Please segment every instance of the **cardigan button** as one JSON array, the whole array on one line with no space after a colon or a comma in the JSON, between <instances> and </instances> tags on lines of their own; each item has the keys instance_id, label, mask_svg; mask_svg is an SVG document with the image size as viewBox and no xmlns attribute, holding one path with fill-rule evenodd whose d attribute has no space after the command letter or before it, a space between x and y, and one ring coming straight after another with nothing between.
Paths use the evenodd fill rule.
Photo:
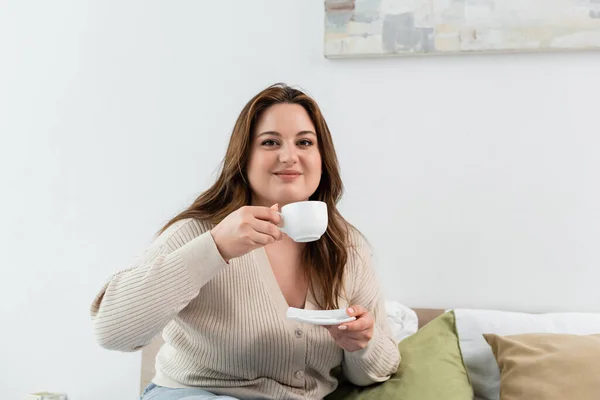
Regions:
<instances>
[{"instance_id":1,"label":"cardigan button","mask_svg":"<svg viewBox=\"0 0 600 400\"><path fill-rule=\"evenodd\" d=\"M298 328L295 331L295 335L297 338L301 338L303 336L303 332L302 329Z\"/></svg>"},{"instance_id":2,"label":"cardigan button","mask_svg":"<svg viewBox=\"0 0 600 400\"><path fill-rule=\"evenodd\" d=\"M299 370L294 373L296 374L294 374L297 379L303 379L304 377L304 371L300 370Z\"/></svg>"}]
</instances>

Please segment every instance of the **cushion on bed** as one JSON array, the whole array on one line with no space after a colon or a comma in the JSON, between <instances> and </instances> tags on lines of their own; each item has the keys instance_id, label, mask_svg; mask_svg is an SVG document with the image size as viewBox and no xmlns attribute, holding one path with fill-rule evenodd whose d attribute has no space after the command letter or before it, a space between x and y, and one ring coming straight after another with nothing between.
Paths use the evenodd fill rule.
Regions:
<instances>
[{"instance_id":1,"label":"cushion on bed","mask_svg":"<svg viewBox=\"0 0 600 400\"><path fill-rule=\"evenodd\" d=\"M456 325L461 351L476 398L483 400L500 400L500 372L491 348L486 341L483 335L488 333L502 336L529 333L552 333L586 335L591 334L600 334L600 313L559 313L537 314L491 310L455 309Z\"/></svg>"},{"instance_id":2,"label":"cushion on bed","mask_svg":"<svg viewBox=\"0 0 600 400\"><path fill-rule=\"evenodd\" d=\"M500 385L500 399L505 400L562 400L566 399L589 400L600 400L600 335L529 334L502 336L491 334L484 334L485 339L490 345L499 367L501 376Z\"/></svg>"},{"instance_id":3,"label":"cushion on bed","mask_svg":"<svg viewBox=\"0 0 600 400\"><path fill-rule=\"evenodd\" d=\"M400 342L398 346L402 357L398 371L386 382L367 387L358 387L344 380L339 371L340 384L335 392L326 397L327 400L381 400L408 399L431 400L469 400L473 398L473 394L461 356L456 332L454 312L450 311L434 319L416 333Z\"/></svg>"}]
</instances>

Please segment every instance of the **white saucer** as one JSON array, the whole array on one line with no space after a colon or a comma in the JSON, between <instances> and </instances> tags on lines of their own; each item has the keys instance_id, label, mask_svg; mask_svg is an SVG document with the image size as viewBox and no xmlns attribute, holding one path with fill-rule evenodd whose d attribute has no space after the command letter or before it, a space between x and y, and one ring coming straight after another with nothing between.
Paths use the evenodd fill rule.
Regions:
<instances>
[{"instance_id":1,"label":"white saucer","mask_svg":"<svg viewBox=\"0 0 600 400\"><path fill-rule=\"evenodd\" d=\"M335 325L356 320L356 318L348 316L345 308L336 310L308 310L289 307L286 314L287 318L303 323L306 323L316 325Z\"/></svg>"}]
</instances>

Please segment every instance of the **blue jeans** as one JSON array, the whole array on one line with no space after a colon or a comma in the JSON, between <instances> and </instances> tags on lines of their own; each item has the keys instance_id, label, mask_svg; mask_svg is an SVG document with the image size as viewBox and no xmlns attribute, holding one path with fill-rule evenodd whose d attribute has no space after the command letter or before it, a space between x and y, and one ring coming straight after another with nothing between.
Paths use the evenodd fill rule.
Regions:
<instances>
[{"instance_id":1,"label":"blue jeans","mask_svg":"<svg viewBox=\"0 0 600 400\"><path fill-rule=\"evenodd\" d=\"M141 396L140 400L239 400L230 396L220 396L199 388L169 388L158 386L152 383L150 383L145 389Z\"/></svg>"}]
</instances>

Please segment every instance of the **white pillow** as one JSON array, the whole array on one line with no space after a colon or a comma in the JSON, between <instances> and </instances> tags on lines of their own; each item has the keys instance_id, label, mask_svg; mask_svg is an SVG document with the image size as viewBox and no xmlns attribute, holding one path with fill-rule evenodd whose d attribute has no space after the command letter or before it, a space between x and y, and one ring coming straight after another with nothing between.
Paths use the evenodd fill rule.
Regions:
<instances>
[{"instance_id":1,"label":"white pillow","mask_svg":"<svg viewBox=\"0 0 600 400\"><path fill-rule=\"evenodd\" d=\"M501 336L528 333L554 333L583 335L600 333L600 313L561 313L535 314L489 310L454 309L455 317L460 349L472 384L475 396L483 400L499 400L500 394L500 373L493 352L483 336L484 333L493 333Z\"/></svg>"}]
</instances>

